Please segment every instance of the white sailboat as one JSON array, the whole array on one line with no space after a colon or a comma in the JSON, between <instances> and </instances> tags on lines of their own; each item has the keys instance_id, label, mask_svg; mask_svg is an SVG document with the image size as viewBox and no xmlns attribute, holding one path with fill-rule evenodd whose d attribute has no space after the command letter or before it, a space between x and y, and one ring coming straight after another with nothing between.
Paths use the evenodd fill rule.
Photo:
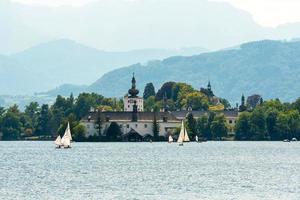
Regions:
<instances>
[{"instance_id":1,"label":"white sailboat","mask_svg":"<svg viewBox=\"0 0 300 200\"><path fill-rule=\"evenodd\" d=\"M64 135L61 140L61 143L64 148L71 148L71 145L72 137L70 128L69 121L66 129Z\"/></svg>"},{"instance_id":2,"label":"white sailboat","mask_svg":"<svg viewBox=\"0 0 300 200\"><path fill-rule=\"evenodd\" d=\"M174 140L173 139L171 135L170 134L168 141L168 143L173 143Z\"/></svg>"},{"instance_id":3,"label":"white sailboat","mask_svg":"<svg viewBox=\"0 0 300 200\"><path fill-rule=\"evenodd\" d=\"M184 125L184 123L182 120L182 124L180 133L178 138L177 143L179 143L180 146L183 146L183 142L189 142L190 140L186 129Z\"/></svg>"},{"instance_id":4,"label":"white sailboat","mask_svg":"<svg viewBox=\"0 0 300 200\"><path fill-rule=\"evenodd\" d=\"M61 138L59 134L58 136L54 142L57 146L56 148L61 148L62 144L61 142Z\"/></svg>"},{"instance_id":5,"label":"white sailboat","mask_svg":"<svg viewBox=\"0 0 300 200\"><path fill-rule=\"evenodd\" d=\"M198 142L199 142L199 139L197 135L196 134L195 141Z\"/></svg>"}]
</instances>

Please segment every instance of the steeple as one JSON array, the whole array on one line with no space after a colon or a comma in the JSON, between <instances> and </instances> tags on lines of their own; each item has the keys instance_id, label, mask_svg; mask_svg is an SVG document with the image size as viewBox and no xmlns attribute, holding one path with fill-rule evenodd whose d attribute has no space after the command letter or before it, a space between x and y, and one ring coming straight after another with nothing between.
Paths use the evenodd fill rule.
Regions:
<instances>
[{"instance_id":1,"label":"steeple","mask_svg":"<svg viewBox=\"0 0 300 200\"><path fill-rule=\"evenodd\" d=\"M131 89L128 90L128 93L130 98L134 98L137 97L138 93L139 95L139 90L136 89L136 82L135 77L133 72L132 82L131 80L131 84L132 83Z\"/></svg>"},{"instance_id":2,"label":"steeple","mask_svg":"<svg viewBox=\"0 0 300 200\"><path fill-rule=\"evenodd\" d=\"M208 91L211 91L211 84L209 80L207 87Z\"/></svg>"}]
</instances>

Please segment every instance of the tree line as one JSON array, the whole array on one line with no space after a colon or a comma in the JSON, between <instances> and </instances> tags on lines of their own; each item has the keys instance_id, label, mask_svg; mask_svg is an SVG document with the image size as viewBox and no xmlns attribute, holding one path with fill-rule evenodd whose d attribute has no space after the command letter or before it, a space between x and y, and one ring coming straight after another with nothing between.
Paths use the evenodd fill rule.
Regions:
<instances>
[{"instance_id":1,"label":"tree line","mask_svg":"<svg viewBox=\"0 0 300 200\"><path fill-rule=\"evenodd\" d=\"M213 93L211 90L202 88L198 90L185 83L167 82L156 92L152 83L148 83L144 89L143 95L145 111L150 111L157 112L163 109L167 111L185 110L189 109L205 111L209 114L196 119L192 114L187 115L186 124L191 138L194 139L196 135L201 138L209 140L219 140L233 136L232 132L235 132L234 140L277 140L290 139L294 137L300 138L300 98L292 103L282 103L279 99L260 102L255 108L247 109L243 95L240 109L240 113L237 121L235 127L228 125L224 116L218 112L210 111L210 106L214 104L213 99ZM59 134L63 134L68 121L75 140L80 141L86 140L85 135L86 131L84 126L79 121L88 114L91 108L96 108L103 111L122 111L124 106L122 98L105 98L104 96L94 93L82 93L75 99L72 94L68 98L58 95L54 103L50 105L46 104L40 105L36 102L29 103L23 112L15 105L8 108L0 107L0 131L3 135L2 140L17 140L26 138L37 139L51 139ZM120 139L120 132L115 124L109 131L110 135L106 140L111 140ZM153 133L155 140L159 140L159 125L154 119L153 126ZM232 109L229 103L226 99L219 98L220 103L224 105L224 109ZM176 133L179 134L179 128ZM99 124L99 131L101 127Z\"/></svg>"}]
</instances>

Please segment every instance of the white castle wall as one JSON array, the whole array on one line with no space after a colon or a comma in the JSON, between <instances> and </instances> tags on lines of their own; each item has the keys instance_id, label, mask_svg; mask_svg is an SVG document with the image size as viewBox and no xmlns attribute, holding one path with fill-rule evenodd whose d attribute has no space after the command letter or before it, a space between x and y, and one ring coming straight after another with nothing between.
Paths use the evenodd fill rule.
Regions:
<instances>
[{"instance_id":1,"label":"white castle wall","mask_svg":"<svg viewBox=\"0 0 300 200\"><path fill-rule=\"evenodd\" d=\"M143 136L149 135L153 135L153 122L151 121L128 122L126 122L122 121L124 122L117 122L120 127L123 134L129 133L128 132L132 129L133 129L137 132ZM159 133L160 136L166 136L171 132L172 132L177 128L181 126L181 122L158 122L160 130ZM95 125L93 121L88 122L83 120L82 124L86 127L87 131L87 137L92 136L98 135L98 131L95 127ZM102 136L109 127L111 123L112 122L106 122L102 124L102 131L101 129L102 134Z\"/></svg>"}]
</instances>

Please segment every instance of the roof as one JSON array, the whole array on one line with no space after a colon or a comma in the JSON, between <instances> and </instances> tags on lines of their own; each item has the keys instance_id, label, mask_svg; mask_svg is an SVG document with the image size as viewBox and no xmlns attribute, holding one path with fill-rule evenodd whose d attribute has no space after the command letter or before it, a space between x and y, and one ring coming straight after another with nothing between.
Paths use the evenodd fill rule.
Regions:
<instances>
[{"instance_id":1,"label":"roof","mask_svg":"<svg viewBox=\"0 0 300 200\"><path fill-rule=\"evenodd\" d=\"M208 116L209 114L209 112L208 111L188 111L182 110L184 111L176 111L172 112L172 116L173 114L176 118L181 119L185 118L188 114L190 112L192 113L195 118L198 118L202 116ZM220 112L217 113L221 113L224 114L225 117L238 117L238 111L224 111Z\"/></svg>"},{"instance_id":2,"label":"roof","mask_svg":"<svg viewBox=\"0 0 300 200\"><path fill-rule=\"evenodd\" d=\"M155 114L156 116L156 120L159 121L163 121L164 117L166 117L168 121L172 121L177 122L179 121L174 115L169 112L156 112L158 113L150 112L139 112L138 111L137 116L138 121L153 121L154 117ZM100 114L101 116L101 120L103 121L107 121L105 120L109 119L109 121L131 121L132 119L132 112L101 112ZM82 120L97 120L98 116L98 113L96 112L90 112L89 114L85 116Z\"/></svg>"}]
</instances>

